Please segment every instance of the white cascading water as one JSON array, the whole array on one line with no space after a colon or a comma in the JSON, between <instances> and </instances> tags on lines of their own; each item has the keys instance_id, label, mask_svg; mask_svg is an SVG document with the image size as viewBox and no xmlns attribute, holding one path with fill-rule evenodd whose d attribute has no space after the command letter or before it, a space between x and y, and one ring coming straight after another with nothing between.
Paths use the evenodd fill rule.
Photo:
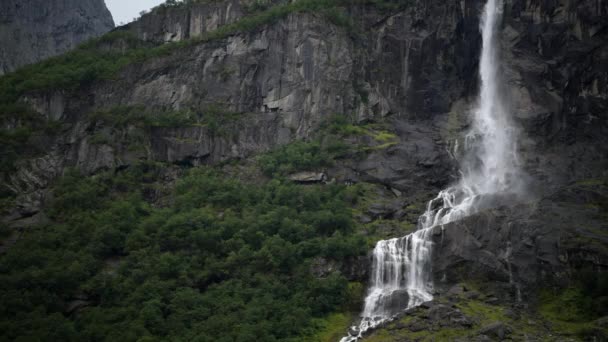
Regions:
<instances>
[{"instance_id":1,"label":"white cascading water","mask_svg":"<svg viewBox=\"0 0 608 342\"><path fill-rule=\"evenodd\" d=\"M342 338L341 342L355 342L367 331L393 318L397 313L433 299L433 288L431 262L432 242L431 235L434 228L460 219L476 212L483 206L492 205L487 203L492 196L506 194L516 194L521 191L523 174L520 170L517 155L517 140L518 132L501 98L498 79L499 63L496 37L498 24L502 17L503 0L487 0L481 20L481 29L483 43L479 71L481 82L478 104L473 114L472 127L464 138L464 145L460 152L457 143L453 154L459 157L462 176L458 183L440 192L437 197L428 203L426 212L419 218L418 230L404 237L379 241L373 252L372 275L359 327L351 327L350 335Z\"/></svg>"}]
</instances>

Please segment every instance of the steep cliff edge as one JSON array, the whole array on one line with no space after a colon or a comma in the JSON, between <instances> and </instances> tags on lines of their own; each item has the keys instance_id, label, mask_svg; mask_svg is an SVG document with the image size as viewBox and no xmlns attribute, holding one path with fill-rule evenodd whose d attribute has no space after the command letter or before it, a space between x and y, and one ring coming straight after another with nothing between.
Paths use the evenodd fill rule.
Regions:
<instances>
[{"instance_id":1,"label":"steep cliff edge","mask_svg":"<svg viewBox=\"0 0 608 342\"><path fill-rule=\"evenodd\" d=\"M0 3L0 40L2 44L0 48L0 75L14 70L21 66L34 63L50 57L58 55L72 49L82 42L101 35L115 27L112 17L103 0L94 0L80 1L76 0L28 1L11 0Z\"/></svg>"},{"instance_id":2,"label":"steep cliff edge","mask_svg":"<svg viewBox=\"0 0 608 342\"><path fill-rule=\"evenodd\" d=\"M299 182L351 184L361 198L350 202L355 228L347 234L365 237L370 244L379 239L404 235L411 231L427 200L458 174L451 156L454 141L462 138L478 87L477 68L480 45L479 14L483 1L328 1L305 0L293 2L273 1L258 9L247 1L212 2L158 9L128 26L51 63L34 66L0 80L2 86L3 152L3 204L6 233L3 249L7 249L33 226L66 219L47 209L64 198L63 190L56 190L57 180L75 168L91 178L106 196L110 174L119 177L144 165L142 197L153 207L183 209L167 194L186 169L210 165L225 174L256 184L287 176ZM433 338L420 332L446 331L445 339L503 339L513 327L528 328L525 338L540 338L550 332L579 339L579 330L560 330L545 314L534 328L525 323L540 301L544 291L575 286L581 271L604 275L608 265L606 169L608 164L608 8L604 2L535 1L507 0L500 34L505 90L525 137L521 142L522 165L531 177L529 201L515 204L501 198L487 211L435 231L434 271L439 299L368 337L380 341ZM92 273L105 277L112 262L122 265L124 274L143 254L139 251L164 235L144 218L138 228L100 236L109 241L129 240L112 247ZM366 282L365 262L356 248L350 253L338 248L336 255L314 254L310 270L322 280L337 271L352 282ZM112 296L90 284L82 288L59 290L64 302L49 306L54 313L79 301L93 308L80 311L84 315L99 313L103 300ZM236 256L226 257L227 262L183 286L202 291L226 279L221 267L234 267ZM603 336L596 316L588 315L582 327L589 336ZM161 243L161 251L192 251L171 239ZM178 230L206 218L193 217L162 228ZM160 310L168 318L175 308L163 303L151 303L149 311ZM212 248L206 236L196 236L198 249ZM126 212L136 214L153 210L145 205ZM234 211L221 209L212 214L220 219ZM254 231L240 240L258 241ZM155 335L167 337L168 331L153 331L154 323L149 325ZM283 238L298 234L270 230ZM589 297L602 304L606 295L594 295ZM489 326L496 323L478 315L502 321L504 326ZM130 188L127 179L112 186ZM54 73L68 66L74 73ZM313 171L313 177L292 172ZM342 322L337 338L349 323ZM128 313L135 325L139 316ZM153 180L148 174L159 167ZM221 196L209 201L224 203ZM316 184L320 190L334 188Z\"/></svg>"}]
</instances>

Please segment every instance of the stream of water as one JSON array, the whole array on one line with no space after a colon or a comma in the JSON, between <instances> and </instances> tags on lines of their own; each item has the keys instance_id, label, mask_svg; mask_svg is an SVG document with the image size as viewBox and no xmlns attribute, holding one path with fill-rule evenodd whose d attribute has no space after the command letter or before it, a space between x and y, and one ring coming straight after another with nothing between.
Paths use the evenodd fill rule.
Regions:
<instances>
[{"instance_id":1,"label":"stream of water","mask_svg":"<svg viewBox=\"0 0 608 342\"><path fill-rule=\"evenodd\" d=\"M342 338L340 342L355 342L367 331L391 319L401 311L417 306L433 299L433 289L431 257L433 248L432 233L435 227L439 227L477 212L486 197L493 195L519 192L522 185L522 177L517 156L517 145L518 132L500 95L499 71L500 61L498 51L497 33L503 10L503 0L487 0L481 19L482 49L479 68L481 83L477 106L473 112L472 127L464 138L459 151L455 151L454 155L458 157L462 175L458 183L440 192L437 197L430 201L424 214L420 217L416 231L404 237L379 241L374 249L370 283L359 326L352 327L348 336Z\"/></svg>"}]
</instances>

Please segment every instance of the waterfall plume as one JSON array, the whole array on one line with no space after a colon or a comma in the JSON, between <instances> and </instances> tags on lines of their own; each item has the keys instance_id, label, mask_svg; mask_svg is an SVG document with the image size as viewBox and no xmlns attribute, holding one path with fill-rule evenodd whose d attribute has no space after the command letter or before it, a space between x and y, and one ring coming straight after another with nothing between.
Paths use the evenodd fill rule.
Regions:
<instances>
[{"instance_id":1,"label":"waterfall plume","mask_svg":"<svg viewBox=\"0 0 608 342\"><path fill-rule=\"evenodd\" d=\"M457 183L443 190L427 204L427 209L419 219L417 231L403 237L379 241L373 252L372 275L359 327L353 327L350 335L342 338L341 342L356 341L368 330L390 319L399 312L433 299L433 290L431 256L433 245L431 238L433 228L455 221L475 213L483 207L491 205L487 203L493 196L507 194L516 194L522 191L524 177L519 165L517 153L518 130L512 119L501 95L499 72L500 60L497 38L499 22L502 18L503 8L503 0L487 0L481 17L482 49L479 66L480 90L477 105L472 114L472 123L470 131L465 135L461 153L453 153L458 156L461 173L461 178Z\"/></svg>"}]
</instances>

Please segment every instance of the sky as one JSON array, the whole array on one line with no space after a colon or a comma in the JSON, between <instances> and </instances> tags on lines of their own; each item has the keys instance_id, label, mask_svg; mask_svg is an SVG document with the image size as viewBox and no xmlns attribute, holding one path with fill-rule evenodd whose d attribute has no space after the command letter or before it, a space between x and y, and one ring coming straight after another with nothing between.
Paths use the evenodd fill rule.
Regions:
<instances>
[{"instance_id":1,"label":"sky","mask_svg":"<svg viewBox=\"0 0 608 342\"><path fill-rule=\"evenodd\" d=\"M130 22L135 18L139 17L139 13L144 10L148 10L164 2L164 0L105 0L106 5L111 12L113 16L116 27L122 23L126 24Z\"/></svg>"}]
</instances>

